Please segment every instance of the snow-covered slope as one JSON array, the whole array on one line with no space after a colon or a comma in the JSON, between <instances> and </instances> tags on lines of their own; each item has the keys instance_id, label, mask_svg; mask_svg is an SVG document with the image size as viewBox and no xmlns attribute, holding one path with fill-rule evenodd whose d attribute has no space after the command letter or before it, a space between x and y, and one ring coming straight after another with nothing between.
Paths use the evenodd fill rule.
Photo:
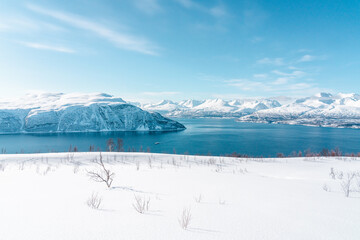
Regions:
<instances>
[{"instance_id":1,"label":"snow-covered slope","mask_svg":"<svg viewBox=\"0 0 360 240\"><path fill-rule=\"evenodd\" d=\"M356 94L343 94L341 93L334 95L327 93L320 93L313 96L296 100L292 103L275 108L262 110L256 112L252 114L240 118L240 121L251 122L279 123L286 124L295 124L315 126L338 127L347 127L360 128L360 95Z\"/></svg>"},{"instance_id":2,"label":"snow-covered slope","mask_svg":"<svg viewBox=\"0 0 360 240\"><path fill-rule=\"evenodd\" d=\"M126 102L120 98L117 98L107 94L54 94L45 93L28 95L26 97L12 101L4 101L0 102L0 133L53 132L74 132L97 131L149 130L154 131L180 130L185 128L182 124L164 117L157 113L150 113Z\"/></svg>"},{"instance_id":3,"label":"snow-covered slope","mask_svg":"<svg viewBox=\"0 0 360 240\"><path fill-rule=\"evenodd\" d=\"M154 104L146 104L142 105L142 108L147 110L149 111L163 113L167 113L167 112L176 110L179 108L178 104L175 103L169 100L162 100L161 102Z\"/></svg>"},{"instance_id":4,"label":"snow-covered slope","mask_svg":"<svg viewBox=\"0 0 360 240\"><path fill-rule=\"evenodd\" d=\"M0 154L0 213L0 240L253 240L360 240L360 193L358 183L360 179L360 159L355 157L254 159L143 153L102 153L105 167L115 174L110 189L104 183L92 180L89 175L90 171L102 172L97 163L100 157L98 152L80 153L17 154L12 155ZM146 201L148 206L142 215L135 210L136 198ZM187 228L183 229L179 223L183 218L184 209L188 210L190 218ZM342 187L353 173L357 175L349 183L350 195L346 197ZM95 202L100 202L98 209L93 209L91 203Z\"/></svg>"},{"instance_id":5,"label":"snow-covered slope","mask_svg":"<svg viewBox=\"0 0 360 240\"><path fill-rule=\"evenodd\" d=\"M264 99L255 100L251 99L237 100L231 100L227 101L222 99L193 100L193 99L177 102L173 102L168 100L164 100L159 103L153 104L143 104L142 107L146 110L154 112L154 111L159 112L167 116L174 117L240 117L249 114L253 113L259 110L277 107L281 106L276 100Z\"/></svg>"}]
</instances>

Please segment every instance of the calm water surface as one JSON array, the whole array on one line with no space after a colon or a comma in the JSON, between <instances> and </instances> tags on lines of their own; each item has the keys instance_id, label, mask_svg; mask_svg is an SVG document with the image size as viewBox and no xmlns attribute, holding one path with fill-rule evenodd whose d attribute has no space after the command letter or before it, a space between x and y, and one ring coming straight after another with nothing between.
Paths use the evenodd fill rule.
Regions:
<instances>
[{"instance_id":1,"label":"calm water surface","mask_svg":"<svg viewBox=\"0 0 360 240\"><path fill-rule=\"evenodd\" d=\"M75 146L81 151L88 151L90 145L95 145L95 149L99 148L102 150L106 150L106 140L110 138L122 138L124 141L124 148L126 152L130 147L138 150L142 147L145 151L149 146L151 152L166 153L174 153L204 154L221 155L228 154L235 152L256 156L276 156L277 153L281 152L285 154L289 154L294 151L303 151L308 149L318 152L324 148L333 149L338 147L344 152L350 153L355 152L360 152L360 129L342 129L299 126L246 123L241 123L237 122L232 119L176 119L187 127L186 131L156 133L136 132L94 133L38 134L28 134L0 135L0 149L5 148L7 153L14 153L61 152L68 151L70 145Z\"/></svg>"}]
</instances>

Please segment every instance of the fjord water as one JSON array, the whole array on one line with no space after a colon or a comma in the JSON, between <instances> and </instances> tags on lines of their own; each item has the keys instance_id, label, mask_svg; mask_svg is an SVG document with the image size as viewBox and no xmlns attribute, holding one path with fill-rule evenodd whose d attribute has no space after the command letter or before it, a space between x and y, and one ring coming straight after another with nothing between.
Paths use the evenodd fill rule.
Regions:
<instances>
[{"instance_id":1,"label":"fjord water","mask_svg":"<svg viewBox=\"0 0 360 240\"><path fill-rule=\"evenodd\" d=\"M77 147L79 151L88 151L90 145L94 145L95 149L106 150L106 140L112 137L116 143L116 138L122 138L124 142L124 150L134 149L146 151L149 147L151 152L162 153L178 153L223 155L235 152L255 156L274 156L278 153L290 154L294 151L304 151L309 149L314 152L320 152L323 148L332 149L338 148L347 153L360 152L360 129L343 129L285 125L246 123L241 123L231 119L175 119L187 127L185 131L171 132L108 132L96 133L26 134L0 135L0 149L6 149L6 153L66 152L71 145Z\"/></svg>"}]
</instances>

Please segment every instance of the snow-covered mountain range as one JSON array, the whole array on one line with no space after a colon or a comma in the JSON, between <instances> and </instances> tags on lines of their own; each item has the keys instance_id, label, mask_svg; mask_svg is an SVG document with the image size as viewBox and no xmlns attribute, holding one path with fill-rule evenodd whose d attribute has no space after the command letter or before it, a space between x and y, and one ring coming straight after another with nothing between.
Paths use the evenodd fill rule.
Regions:
<instances>
[{"instance_id":1,"label":"snow-covered mountain range","mask_svg":"<svg viewBox=\"0 0 360 240\"><path fill-rule=\"evenodd\" d=\"M157 113L150 113L126 102L120 98L117 98L107 94L54 94L45 93L41 94L34 94L28 95L23 98L10 101L0 101L0 133L21 133L44 132L83 132L106 131L121 131L128 130L133 131L137 130L146 131L162 131L181 130L186 128L182 124L164 117Z\"/></svg>"},{"instance_id":2,"label":"snow-covered mountain range","mask_svg":"<svg viewBox=\"0 0 360 240\"><path fill-rule=\"evenodd\" d=\"M231 100L213 99L198 101L200 100L188 100L176 102L165 100L155 104L137 104L143 108L151 112L159 112L169 117L186 117L190 118L209 117L230 117L237 118L243 122L273 123L288 124L331 127L339 127L360 128L360 95L352 93L348 94L341 93L333 95L329 93L320 93L313 96L304 98L294 99L288 103L282 105L280 102L274 99L253 99ZM292 98L286 98L288 102Z\"/></svg>"},{"instance_id":3,"label":"snow-covered mountain range","mask_svg":"<svg viewBox=\"0 0 360 240\"><path fill-rule=\"evenodd\" d=\"M255 112L263 109L267 109L282 106L278 101L269 99L263 99L255 100L251 99L237 100L232 100L228 101L221 99L209 99L207 100L186 100L178 102L174 102L169 100L164 100L158 103L154 104L147 104L139 105L144 109L153 112L158 112L170 117L189 117L193 118L200 117L241 117Z\"/></svg>"},{"instance_id":4,"label":"snow-covered mountain range","mask_svg":"<svg viewBox=\"0 0 360 240\"><path fill-rule=\"evenodd\" d=\"M350 94L345 94L341 93L334 95L327 93L320 93L310 97L298 99L289 104L274 108L261 110L249 115L241 117L238 121L249 122L274 123L287 124L307 125L312 126L335 127L339 127L360 128L360 95L352 93Z\"/></svg>"},{"instance_id":5,"label":"snow-covered mountain range","mask_svg":"<svg viewBox=\"0 0 360 240\"><path fill-rule=\"evenodd\" d=\"M43 93L41 94L31 94L19 99L8 101L0 101L0 133L23 133L46 132L83 132L106 131L134 131L138 130L145 131L169 131L186 129L183 125L178 122L162 116L173 117L199 118L208 117L226 117L235 118L239 121L246 122L291 124L315 126L360 128L360 95L352 93L348 94L339 93L334 95L327 93L321 93L305 98L295 99L290 103L281 105L276 99L252 99L230 100L217 99L199 100L186 100L177 102L165 100L155 104L143 104L123 101L123 99L106 94L81 94Z\"/></svg>"}]
</instances>

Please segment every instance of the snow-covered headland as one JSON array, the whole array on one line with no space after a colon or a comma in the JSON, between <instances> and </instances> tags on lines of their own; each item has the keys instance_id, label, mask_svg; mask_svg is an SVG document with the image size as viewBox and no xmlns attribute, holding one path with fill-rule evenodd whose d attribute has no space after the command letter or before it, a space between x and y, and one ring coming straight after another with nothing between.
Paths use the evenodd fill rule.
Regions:
<instances>
[{"instance_id":1,"label":"snow-covered headland","mask_svg":"<svg viewBox=\"0 0 360 240\"><path fill-rule=\"evenodd\" d=\"M106 94L88 94L76 93L70 94L54 93L44 93L40 94L31 94L19 99L8 101L0 101L0 133L29 133L70 132L89 132L112 131L173 131L186 129L180 123L164 117L157 113L150 113L130 104L119 98Z\"/></svg>"},{"instance_id":2,"label":"snow-covered headland","mask_svg":"<svg viewBox=\"0 0 360 240\"><path fill-rule=\"evenodd\" d=\"M207 239L314 239L318 240L359 239L360 204L360 158L351 157L273 158L269 159L176 155L144 153L118 153L108 152L100 154L102 161L113 179L110 188L103 182L96 182L93 173L104 174L104 168L99 164L100 152L89 153L61 153L0 155L0 188L2 195L0 199L0 239L22 240L27 239L45 240L68 239L106 240L113 239ZM347 198L346 189L350 190Z\"/></svg>"}]
</instances>

